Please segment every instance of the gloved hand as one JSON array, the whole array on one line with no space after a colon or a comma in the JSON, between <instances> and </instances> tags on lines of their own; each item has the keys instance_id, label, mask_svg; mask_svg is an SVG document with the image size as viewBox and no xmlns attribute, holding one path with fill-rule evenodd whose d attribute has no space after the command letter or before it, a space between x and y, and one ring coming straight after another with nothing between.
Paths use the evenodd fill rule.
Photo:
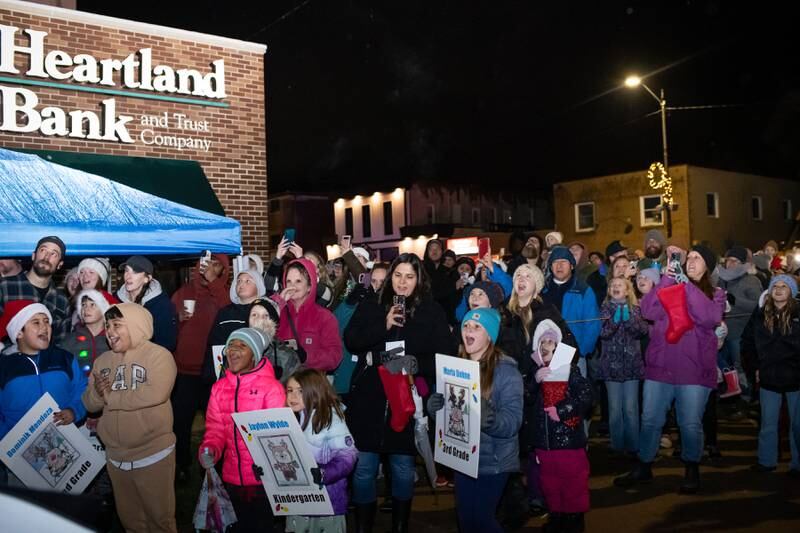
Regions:
<instances>
[{"instance_id":1,"label":"gloved hand","mask_svg":"<svg viewBox=\"0 0 800 533\"><path fill-rule=\"evenodd\" d=\"M263 468L253 463L252 467L254 475L256 479L256 480L260 481L262 477L264 474Z\"/></svg>"},{"instance_id":2,"label":"gloved hand","mask_svg":"<svg viewBox=\"0 0 800 533\"><path fill-rule=\"evenodd\" d=\"M536 383L540 383L551 374L550 368L546 366L543 366L536 371L535 376Z\"/></svg>"},{"instance_id":3,"label":"gloved hand","mask_svg":"<svg viewBox=\"0 0 800 533\"><path fill-rule=\"evenodd\" d=\"M621 312L621 306L616 306L615 309L613 316L613 323L615 324L619 324L621 320L622 313Z\"/></svg>"},{"instance_id":4,"label":"gloved hand","mask_svg":"<svg viewBox=\"0 0 800 533\"><path fill-rule=\"evenodd\" d=\"M204 452L200 454L199 459L200 464L203 468L208 469L213 468L216 462L216 459L214 455L213 451L209 450L209 448L205 448Z\"/></svg>"},{"instance_id":5,"label":"gloved hand","mask_svg":"<svg viewBox=\"0 0 800 533\"><path fill-rule=\"evenodd\" d=\"M324 485L324 476L322 471L319 467L315 467L310 470L312 475L313 483L319 486L320 490Z\"/></svg>"},{"instance_id":6,"label":"gloved hand","mask_svg":"<svg viewBox=\"0 0 800 533\"><path fill-rule=\"evenodd\" d=\"M622 308L622 322L627 322L630 318L630 312L628 304L625 304Z\"/></svg>"},{"instance_id":7,"label":"gloved hand","mask_svg":"<svg viewBox=\"0 0 800 533\"><path fill-rule=\"evenodd\" d=\"M559 422L560 418L557 412L557 408L555 406L551 406L549 407L545 407L544 410L548 417L555 422Z\"/></svg>"},{"instance_id":8,"label":"gloved hand","mask_svg":"<svg viewBox=\"0 0 800 533\"><path fill-rule=\"evenodd\" d=\"M433 415L438 411L444 407L445 400L443 394L439 393L432 393L427 400L426 405L429 414Z\"/></svg>"},{"instance_id":9,"label":"gloved hand","mask_svg":"<svg viewBox=\"0 0 800 533\"><path fill-rule=\"evenodd\" d=\"M486 400L485 398L481 397L481 430L485 430L493 425L495 421L495 411L494 406L491 401Z\"/></svg>"},{"instance_id":10,"label":"gloved hand","mask_svg":"<svg viewBox=\"0 0 800 533\"><path fill-rule=\"evenodd\" d=\"M307 359L307 354L305 350L302 346L298 345L297 352L297 354L301 364L305 363Z\"/></svg>"},{"instance_id":11,"label":"gloved hand","mask_svg":"<svg viewBox=\"0 0 800 533\"><path fill-rule=\"evenodd\" d=\"M412 355L406 355L401 357L384 361L383 366L392 374L397 374L405 370L406 374L411 375L417 374L418 366L416 358Z\"/></svg>"}]
</instances>

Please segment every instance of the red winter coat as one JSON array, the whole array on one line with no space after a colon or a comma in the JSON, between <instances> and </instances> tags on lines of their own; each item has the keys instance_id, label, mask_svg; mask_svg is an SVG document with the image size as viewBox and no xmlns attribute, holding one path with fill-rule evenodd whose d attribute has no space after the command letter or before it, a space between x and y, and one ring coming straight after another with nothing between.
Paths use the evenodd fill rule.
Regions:
<instances>
[{"instance_id":1,"label":"red winter coat","mask_svg":"<svg viewBox=\"0 0 800 533\"><path fill-rule=\"evenodd\" d=\"M288 315L290 314L298 335L297 344L304 349L307 355L306 366L325 372L335 370L340 364L342 357L342 343L339 333L338 323L333 313L315 303L314 296L317 289L316 269L311 261L304 259L298 259L288 264L283 277L284 288L286 284L286 273L293 263L300 263L310 274L311 284L309 296L298 311L292 303L284 301L277 293L273 298L279 303L281 310L280 323L277 334L278 338L285 341L295 338Z\"/></svg>"},{"instance_id":2,"label":"red winter coat","mask_svg":"<svg viewBox=\"0 0 800 533\"><path fill-rule=\"evenodd\" d=\"M171 299L177 311L184 309L183 300L196 300L195 311L190 319L182 322L178 321L177 340L177 345L174 352L175 361L179 373L196 376L200 376L207 347L207 340L219 310L230 304L229 288L228 281L230 262L226 255L214 254L212 258L218 260L223 266L223 272L219 277L209 284L203 285L198 271L199 261L193 272L191 282L175 291Z\"/></svg>"},{"instance_id":3,"label":"red winter coat","mask_svg":"<svg viewBox=\"0 0 800 533\"><path fill-rule=\"evenodd\" d=\"M228 483L240 486L262 485L256 478L253 471L253 460L244 441L235 426L232 413L283 407L287 404L283 387L275 377L273 368L267 359L262 359L254 369L245 373L235 374L229 371L213 385L206 415L204 437L198 451L198 457L207 446L216 458L223 456L222 480Z\"/></svg>"}]
</instances>

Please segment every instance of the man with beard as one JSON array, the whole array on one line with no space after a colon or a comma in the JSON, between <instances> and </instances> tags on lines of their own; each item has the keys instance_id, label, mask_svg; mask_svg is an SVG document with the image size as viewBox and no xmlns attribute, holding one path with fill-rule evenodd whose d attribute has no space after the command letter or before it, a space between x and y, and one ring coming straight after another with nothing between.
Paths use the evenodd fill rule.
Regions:
<instances>
[{"instance_id":1,"label":"man with beard","mask_svg":"<svg viewBox=\"0 0 800 533\"><path fill-rule=\"evenodd\" d=\"M32 256L32 268L27 272L20 272L14 276L4 277L0 283L0 317L7 303L16 300L28 300L45 305L52 315L52 324L53 336L56 343L60 342L68 332L71 324L68 299L61 291L57 289L53 281L53 276L63 265L63 261L66 251L66 246L58 236L48 236L40 239Z\"/></svg>"},{"instance_id":2,"label":"man with beard","mask_svg":"<svg viewBox=\"0 0 800 533\"><path fill-rule=\"evenodd\" d=\"M666 269L667 263L666 251L667 243L666 239L661 231L654 229L647 231L644 242L645 257L653 262L658 264L662 270Z\"/></svg>"},{"instance_id":3,"label":"man with beard","mask_svg":"<svg viewBox=\"0 0 800 533\"><path fill-rule=\"evenodd\" d=\"M0 259L0 277L5 278L14 276L18 274L22 271L22 266L19 260L13 259Z\"/></svg>"}]
</instances>

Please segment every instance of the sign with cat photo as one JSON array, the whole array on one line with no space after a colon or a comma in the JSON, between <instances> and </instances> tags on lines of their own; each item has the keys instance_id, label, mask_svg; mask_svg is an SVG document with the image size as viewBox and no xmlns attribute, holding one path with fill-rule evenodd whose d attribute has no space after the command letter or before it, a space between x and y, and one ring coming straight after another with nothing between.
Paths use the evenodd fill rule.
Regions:
<instances>
[{"instance_id":1,"label":"sign with cat photo","mask_svg":"<svg viewBox=\"0 0 800 533\"><path fill-rule=\"evenodd\" d=\"M298 515L333 515L333 508L326 487L315 484L313 470L318 466L294 414L290 408L276 408L264 410L236 413L232 414L237 428L247 446L256 467L260 468L261 481L266 491L272 511L275 516Z\"/></svg>"},{"instance_id":2,"label":"sign with cat photo","mask_svg":"<svg viewBox=\"0 0 800 533\"><path fill-rule=\"evenodd\" d=\"M480 448L480 371L478 362L440 354L436 354L436 391L444 396L445 406L436 413L436 438L435 461L471 477L477 478Z\"/></svg>"}]
</instances>

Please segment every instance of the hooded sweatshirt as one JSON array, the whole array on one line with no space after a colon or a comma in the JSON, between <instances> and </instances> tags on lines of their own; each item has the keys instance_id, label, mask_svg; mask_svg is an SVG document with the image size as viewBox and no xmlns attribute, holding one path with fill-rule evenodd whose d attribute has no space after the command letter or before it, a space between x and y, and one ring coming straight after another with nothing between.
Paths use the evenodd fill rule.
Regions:
<instances>
[{"instance_id":1,"label":"hooded sweatshirt","mask_svg":"<svg viewBox=\"0 0 800 533\"><path fill-rule=\"evenodd\" d=\"M81 399L90 412L103 412L98 423L98 435L106 447L107 458L120 462L135 461L151 456L175 444L175 436L172 430L173 418L170 397L177 373L173 355L162 347L150 341L153 333L153 319L148 310L137 304L125 303L116 305L122 314L131 338L131 348L124 353L106 352L94 362L93 373L112 376L111 391L103 398L96 392L93 375Z\"/></svg>"},{"instance_id":2,"label":"hooded sweatshirt","mask_svg":"<svg viewBox=\"0 0 800 533\"><path fill-rule=\"evenodd\" d=\"M219 310L230 304L228 281L230 262L226 255L214 254L211 258L219 261L223 265L223 270L219 277L205 286L202 282L202 277L199 273L199 261L189 284L183 286L173 294L172 303L176 309L183 309L183 300L196 300L195 309L192 317L188 320L178 323L177 344L174 354L177 367L179 373L200 377L207 346L207 340L210 332L215 323L215 319Z\"/></svg>"},{"instance_id":3,"label":"hooded sweatshirt","mask_svg":"<svg viewBox=\"0 0 800 533\"><path fill-rule=\"evenodd\" d=\"M153 324L152 342L172 351L176 349L177 321L175 307L167 296L163 292L160 284L156 279L152 279L140 303L151 313ZM117 296L122 303L134 303L123 284L117 292Z\"/></svg>"},{"instance_id":4,"label":"hooded sweatshirt","mask_svg":"<svg viewBox=\"0 0 800 533\"><path fill-rule=\"evenodd\" d=\"M316 269L311 261L301 258L290 262L284 274L283 283L286 287L286 275L293 264L297 263L303 266L309 274L311 284L309 296L297 310L294 303L285 301L277 294L272 297L281 307L281 319L278 331L278 338L285 341L295 339L299 348L303 348L308 358L303 362L306 366L326 372L335 370L341 362L342 356L342 343L339 333L338 323L332 312L316 303L314 297L317 290L317 280Z\"/></svg>"}]
</instances>

